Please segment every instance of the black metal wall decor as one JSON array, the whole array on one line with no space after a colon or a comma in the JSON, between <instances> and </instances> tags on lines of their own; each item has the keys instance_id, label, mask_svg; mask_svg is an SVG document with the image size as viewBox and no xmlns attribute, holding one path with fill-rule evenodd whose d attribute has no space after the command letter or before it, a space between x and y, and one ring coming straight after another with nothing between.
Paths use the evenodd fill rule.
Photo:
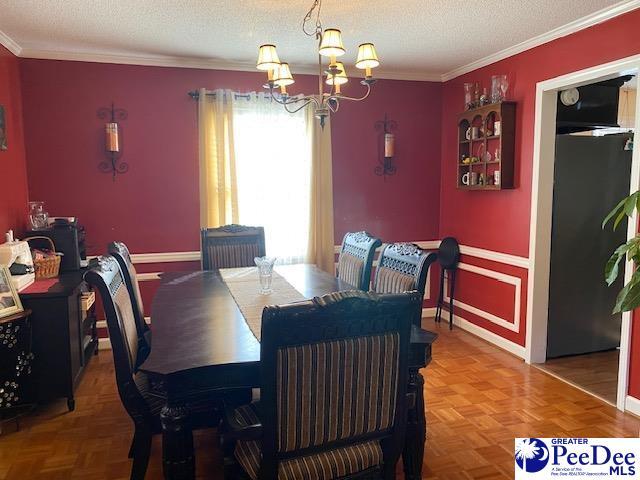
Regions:
<instances>
[{"instance_id":1,"label":"black metal wall decor","mask_svg":"<svg viewBox=\"0 0 640 480\"><path fill-rule=\"evenodd\" d=\"M396 167L394 163L395 153L395 136L393 132L397 129L397 121L389 120L386 112L383 120L375 122L375 128L380 131L378 138L378 159L379 165L375 167L374 171L376 175L385 177L396 174Z\"/></svg>"},{"instance_id":2,"label":"black metal wall decor","mask_svg":"<svg viewBox=\"0 0 640 480\"><path fill-rule=\"evenodd\" d=\"M127 119L128 113L125 109L115 108L113 101L110 107L103 107L97 110L97 115L99 119L106 120L105 127L105 152L108 159L101 162L98 167L101 172L106 173L112 173L112 177L115 182L116 173L123 174L127 172L129 168L128 163L120 161L123 153L123 139L121 125L117 122Z\"/></svg>"}]
</instances>

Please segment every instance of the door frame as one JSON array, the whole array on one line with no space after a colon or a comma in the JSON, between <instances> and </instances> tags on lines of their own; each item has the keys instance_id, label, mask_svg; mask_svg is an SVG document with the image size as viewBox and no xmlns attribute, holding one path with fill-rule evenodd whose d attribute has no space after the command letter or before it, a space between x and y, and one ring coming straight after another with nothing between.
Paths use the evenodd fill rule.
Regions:
<instances>
[{"instance_id":1,"label":"door frame","mask_svg":"<svg viewBox=\"0 0 640 480\"><path fill-rule=\"evenodd\" d=\"M635 55L601 65L581 70L537 83L536 92L531 210L529 245L530 266L528 276L525 357L526 363L544 363L546 358L551 240L557 101L557 92L569 88L576 87L628 74L640 75L640 55ZM632 312L624 312L622 316L620 353L616 407L624 411L628 387L629 362ZM633 149L630 184L630 194L640 189L640 146ZM627 237L631 238L636 235L638 220L635 213L628 223ZM636 96L635 123L636 140L640 130L640 96ZM625 266L625 283L631 279L633 262L626 261Z\"/></svg>"}]
</instances>

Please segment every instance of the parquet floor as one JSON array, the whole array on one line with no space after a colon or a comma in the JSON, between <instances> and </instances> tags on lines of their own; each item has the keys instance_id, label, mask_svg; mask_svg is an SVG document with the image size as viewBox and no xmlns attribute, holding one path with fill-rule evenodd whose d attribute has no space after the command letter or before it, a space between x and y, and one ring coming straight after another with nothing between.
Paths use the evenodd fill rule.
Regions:
<instances>
[{"instance_id":1,"label":"parquet floor","mask_svg":"<svg viewBox=\"0 0 640 480\"><path fill-rule=\"evenodd\" d=\"M600 397L613 404L616 402L619 353L618 349L608 351L551 359L542 364L536 364L538 368L551 373Z\"/></svg>"},{"instance_id":2,"label":"parquet floor","mask_svg":"<svg viewBox=\"0 0 640 480\"><path fill-rule=\"evenodd\" d=\"M640 420L630 415L622 414L607 404L560 381L459 329L449 332L445 323L436 328L432 320L425 320L425 326L442 334L434 346L434 361L425 371L428 432L423 477L427 479L488 479L513 477L513 439L517 436L593 436L597 437L638 436ZM23 421L19 433L8 426L0 437L0 479L22 480L95 479L128 479L130 465L127 454L132 431L131 424L118 399L110 354L104 350L89 367L78 391L76 412L67 413L64 400L48 406ZM196 433L198 478L221 479L220 459L216 446L215 431ZM161 479L161 439L155 438L147 479Z\"/></svg>"}]
</instances>

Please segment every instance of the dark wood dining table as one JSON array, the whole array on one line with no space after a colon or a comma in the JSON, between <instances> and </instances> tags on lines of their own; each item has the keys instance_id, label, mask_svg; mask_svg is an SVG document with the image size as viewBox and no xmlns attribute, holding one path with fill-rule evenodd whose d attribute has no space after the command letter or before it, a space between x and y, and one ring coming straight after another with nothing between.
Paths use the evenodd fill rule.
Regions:
<instances>
[{"instance_id":1,"label":"dark wood dining table","mask_svg":"<svg viewBox=\"0 0 640 480\"><path fill-rule=\"evenodd\" d=\"M219 272L215 271L174 272L161 275L161 284L152 303L152 351L140 369L149 376L151 392L167 399L161 413L163 441L163 472L166 479L195 479L195 457L186 392L193 398L194 391L204 394L226 389L260 387L260 343L253 334ZM437 335L414 326L412 331L409 387L410 405L403 459L406 479L420 480L426 432L422 376L418 370L429 364L431 357L431 345ZM311 265L276 266L276 271L307 299L342 290L354 290L352 286Z\"/></svg>"}]
</instances>

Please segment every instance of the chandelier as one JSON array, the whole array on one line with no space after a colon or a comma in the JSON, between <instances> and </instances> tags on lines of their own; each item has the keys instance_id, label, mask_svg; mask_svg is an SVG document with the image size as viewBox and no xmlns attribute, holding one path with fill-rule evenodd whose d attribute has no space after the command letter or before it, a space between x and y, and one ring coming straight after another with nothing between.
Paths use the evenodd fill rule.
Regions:
<instances>
[{"instance_id":1,"label":"chandelier","mask_svg":"<svg viewBox=\"0 0 640 480\"><path fill-rule=\"evenodd\" d=\"M366 89L362 97L351 97L341 94L341 86L349 81L344 64L336 59L346 53L343 43L340 30L333 28L323 29L320 18L322 0L315 0L302 22L302 29L306 36L315 37L318 42L318 94L292 96L288 94L287 87L295 82L288 63L280 61L275 45L271 44L260 45L257 63L257 70L267 71L268 80L264 87L268 89L273 100L282 105L289 113L295 113L310 104L314 105L315 115L320 121L321 126L324 127L325 121L332 111L337 113L341 100L361 101L367 98L375 81L371 70L380 64L373 42L359 45L355 67L365 71L365 78L360 82ZM313 21L315 12L315 26L311 29L309 24ZM323 60L329 64L326 68L323 64Z\"/></svg>"}]
</instances>

